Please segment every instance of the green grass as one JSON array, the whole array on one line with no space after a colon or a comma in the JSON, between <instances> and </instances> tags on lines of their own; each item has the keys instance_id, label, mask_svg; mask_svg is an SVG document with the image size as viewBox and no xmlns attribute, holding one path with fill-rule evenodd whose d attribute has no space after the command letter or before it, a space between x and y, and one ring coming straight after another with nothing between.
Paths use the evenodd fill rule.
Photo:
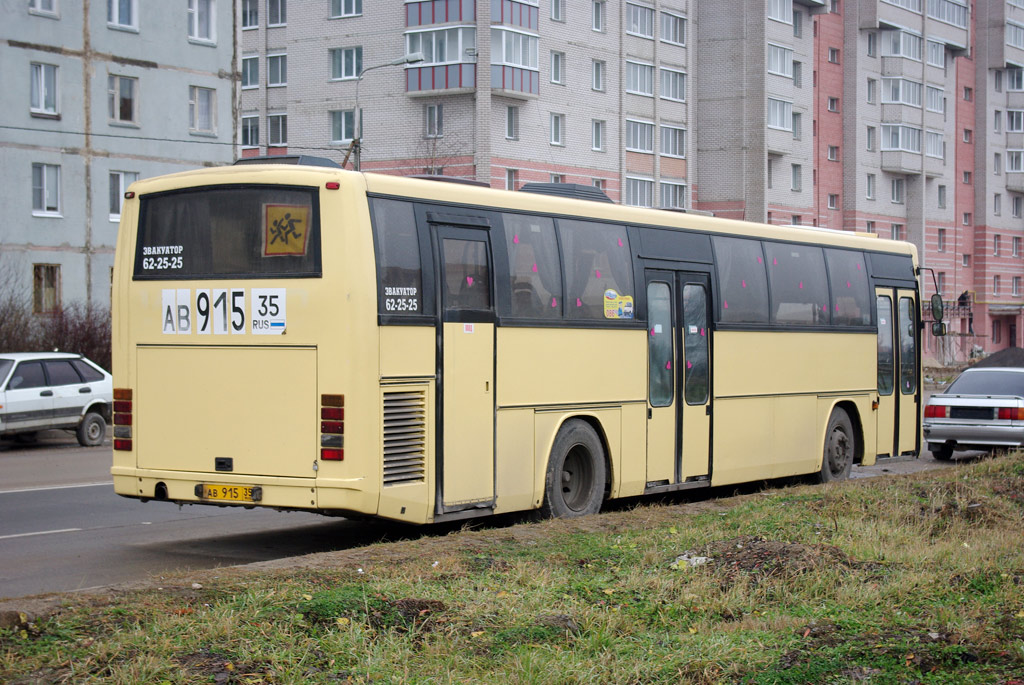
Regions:
<instances>
[{"instance_id":1,"label":"green grass","mask_svg":"<svg viewBox=\"0 0 1024 685\"><path fill-rule=\"evenodd\" d=\"M852 482L826 487L793 487L712 501L658 503L571 521L552 521L455 533L325 554L287 571L219 570L179 577L157 588L87 597L69 596L54 614L0 633L0 682L231 683L848 683L1024 683L1024 456L1014 455L915 476ZM678 557L711 556L710 562L692 567Z\"/></svg>"}]
</instances>

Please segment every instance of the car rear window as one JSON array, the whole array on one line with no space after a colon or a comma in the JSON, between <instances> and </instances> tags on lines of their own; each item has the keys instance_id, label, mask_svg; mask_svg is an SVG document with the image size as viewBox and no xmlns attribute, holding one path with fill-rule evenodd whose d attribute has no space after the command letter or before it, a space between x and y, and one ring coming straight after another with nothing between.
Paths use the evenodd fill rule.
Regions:
<instances>
[{"instance_id":1,"label":"car rear window","mask_svg":"<svg viewBox=\"0 0 1024 685\"><path fill-rule=\"evenodd\" d=\"M1024 372L979 371L965 372L954 381L946 391L946 394L1000 395L1024 396Z\"/></svg>"}]
</instances>

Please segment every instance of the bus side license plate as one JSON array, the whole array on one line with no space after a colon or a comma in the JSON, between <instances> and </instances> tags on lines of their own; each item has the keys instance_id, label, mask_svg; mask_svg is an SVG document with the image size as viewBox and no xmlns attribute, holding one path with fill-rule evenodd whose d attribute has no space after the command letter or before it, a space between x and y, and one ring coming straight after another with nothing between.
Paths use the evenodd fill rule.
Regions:
<instances>
[{"instance_id":1,"label":"bus side license plate","mask_svg":"<svg viewBox=\"0 0 1024 685\"><path fill-rule=\"evenodd\" d=\"M203 499L250 502L254 501L253 492L253 487L247 486L226 485L220 484L201 484L202 494L199 496Z\"/></svg>"}]
</instances>

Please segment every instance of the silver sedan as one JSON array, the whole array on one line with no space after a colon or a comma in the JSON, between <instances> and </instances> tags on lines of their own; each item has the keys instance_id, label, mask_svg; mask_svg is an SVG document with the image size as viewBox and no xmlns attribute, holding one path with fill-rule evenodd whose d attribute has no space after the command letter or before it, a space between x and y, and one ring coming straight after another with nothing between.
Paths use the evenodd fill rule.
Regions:
<instances>
[{"instance_id":1,"label":"silver sedan","mask_svg":"<svg viewBox=\"0 0 1024 685\"><path fill-rule=\"evenodd\" d=\"M1022 446L1024 442L1024 368L969 368L957 377L943 393L932 396L925 410L923 426L924 437L934 458L948 461L956 450L990 450Z\"/></svg>"}]
</instances>

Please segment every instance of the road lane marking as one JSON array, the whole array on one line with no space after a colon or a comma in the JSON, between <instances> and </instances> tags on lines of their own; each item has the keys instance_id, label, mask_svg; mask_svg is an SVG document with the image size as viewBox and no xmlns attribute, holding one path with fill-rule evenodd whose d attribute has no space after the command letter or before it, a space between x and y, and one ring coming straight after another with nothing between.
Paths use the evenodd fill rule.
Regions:
<instances>
[{"instance_id":1,"label":"road lane marking","mask_svg":"<svg viewBox=\"0 0 1024 685\"><path fill-rule=\"evenodd\" d=\"M52 486L42 486L30 488L6 490L0 489L0 495L8 494L43 491L65 489L91 487L108 486L113 485L113 481L106 481L104 482L99 482Z\"/></svg>"},{"instance_id":2,"label":"road lane marking","mask_svg":"<svg viewBox=\"0 0 1024 685\"><path fill-rule=\"evenodd\" d=\"M68 529L63 529L17 534L2 536L0 536L0 540L36 536L74 532L78 532L83 529L77 528L70 528Z\"/></svg>"}]
</instances>

